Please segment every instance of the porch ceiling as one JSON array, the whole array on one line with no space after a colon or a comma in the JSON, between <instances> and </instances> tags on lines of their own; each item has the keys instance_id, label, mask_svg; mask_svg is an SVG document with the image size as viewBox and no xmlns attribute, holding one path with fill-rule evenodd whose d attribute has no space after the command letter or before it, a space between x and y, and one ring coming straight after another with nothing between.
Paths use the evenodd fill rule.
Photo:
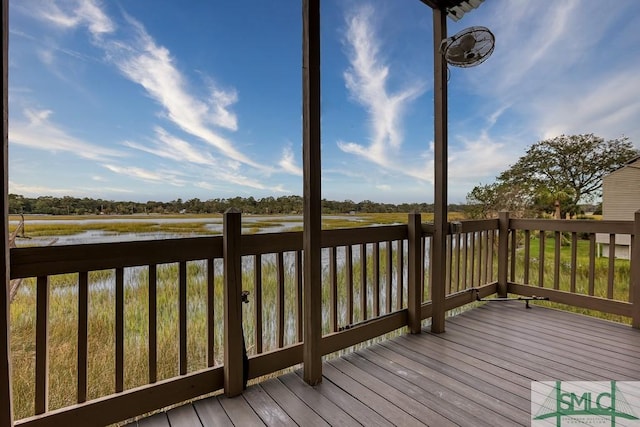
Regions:
<instances>
[{"instance_id":1,"label":"porch ceiling","mask_svg":"<svg viewBox=\"0 0 640 427\"><path fill-rule=\"evenodd\" d=\"M480 4L485 0L420 0L425 4L434 9L443 9L447 11L447 16L454 21L457 21L463 17L465 13L467 13L480 6Z\"/></svg>"}]
</instances>

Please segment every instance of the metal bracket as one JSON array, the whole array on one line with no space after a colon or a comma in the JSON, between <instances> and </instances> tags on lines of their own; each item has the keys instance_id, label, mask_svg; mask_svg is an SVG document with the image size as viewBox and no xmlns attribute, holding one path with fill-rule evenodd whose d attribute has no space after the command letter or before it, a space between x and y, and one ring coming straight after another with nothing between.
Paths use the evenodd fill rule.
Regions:
<instances>
[{"instance_id":1,"label":"metal bracket","mask_svg":"<svg viewBox=\"0 0 640 427\"><path fill-rule=\"evenodd\" d=\"M525 301L525 308L530 309L529 301L533 301L548 300L550 299L548 297L534 296L505 297L487 298L481 298L479 294L479 288L472 288L468 290L476 293L476 301L493 302L516 301Z\"/></svg>"}]
</instances>

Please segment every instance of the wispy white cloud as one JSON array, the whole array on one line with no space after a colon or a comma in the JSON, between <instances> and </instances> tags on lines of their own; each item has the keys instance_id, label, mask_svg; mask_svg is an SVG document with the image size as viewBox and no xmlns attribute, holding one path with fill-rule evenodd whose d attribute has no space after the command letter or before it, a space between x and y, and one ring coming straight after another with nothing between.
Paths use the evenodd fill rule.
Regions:
<instances>
[{"instance_id":1,"label":"wispy white cloud","mask_svg":"<svg viewBox=\"0 0 640 427\"><path fill-rule=\"evenodd\" d=\"M184 179L180 178L176 172L167 170L161 171L155 171L133 166L120 166L112 164L102 164L106 169L120 176L125 176L135 178L149 183L164 184L168 184L174 186L184 186L186 183Z\"/></svg>"},{"instance_id":2,"label":"wispy white cloud","mask_svg":"<svg viewBox=\"0 0 640 427\"><path fill-rule=\"evenodd\" d=\"M512 160L510 151L505 149L504 144L493 140L489 135L487 131L482 131L476 138L472 139L462 136L458 138L462 141L462 146L458 146L450 153L449 160L449 175L454 180L474 180L493 175L498 170L504 169Z\"/></svg>"},{"instance_id":3,"label":"wispy white cloud","mask_svg":"<svg viewBox=\"0 0 640 427\"><path fill-rule=\"evenodd\" d=\"M94 37L98 37L104 34L113 32L116 27L110 18L105 14L101 8L101 2L94 0L77 0L73 1L59 2L52 1L40 2L32 9L35 13L37 17L56 26L63 28L72 29L81 26L86 26Z\"/></svg>"},{"instance_id":4,"label":"wispy white cloud","mask_svg":"<svg viewBox=\"0 0 640 427\"><path fill-rule=\"evenodd\" d=\"M28 197L35 196L40 196L44 194L51 195L66 195L73 194L76 190L69 188L63 188L49 187L36 185L32 185L24 184L9 180L8 187L9 185L9 193L18 194Z\"/></svg>"},{"instance_id":5,"label":"wispy white cloud","mask_svg":"<svg viewBox=\"0 0 640 427\"><path fill-rule=\"evenodd\" d=\"M198 138L218 149L222 155L242 164L264 171L271 169L252 160L236 148L233 143L221 134L219 130L238 131L238 120L236 114L230 109L238 100L237 91L233 88L225 89L214 83L213 79L207 77L208 94L200 97L192 94L189 88L189 82L177 67L173 56L167 48L158 44L141 23L132 17L124 14L124 23L116 32L116 26L103 9L101 2L79 0L67 3L50 1L39 13L39 17L62 28L86 27L93 36L94 44L104 50L107 58L125 77L144 88L148 95L162 107L164 117L185 132Z\"/></svg>"},{"instance_id":6,"label":"wispy white cloud","mask_svg":"<svg viewBox=\"0 0 640 427\"><path fill-rule=\"evenodd\" d=\"M228 108L238 100L236 89L225 90L210 84L210 93L206 99L200 99L189 92L187 81L175 65L175 61L168 49L157 44L141 23L130 17L126 17L134 36L125 42L119 38L103 43L108 58L121 72L124 76L143 87L151 97L163 107L166 118L186 132L214 146L225 156L238 162L260 169L267 169L250 159L235 148L233 144L211 126L234 131L238 129L237 116Z\"/></svg>"},{"instance_id":7,"label":"wispy white cloud","mask_svg":"<svg viewBox=\"0 0 640 427\"><path fill-rule=\"evenodd\" d=\"M469 90L486 97L488 103L497 107L508 105L510 111L522 116L521 124L514 126L528 132L529 138L521 142L522 146L534 143L537 139L555 136L564 133L586 133L595 132L606 138L612 138L624 133L640 140L640 122L636 120L640 102L640 88L636 83L640 62L640 57L623 53L634 51L638 38L634 23L640 15L637 5L634 1L619 1L614 9L604 3L573 0L552 3L517 0L499 0L482 5L481 14L470 14L465 26L480 23L487 26L496 34L496 48L491 59L470 73L465 70L464 79L470 83Z\"/></svg>"},{"instance_id":8,"label":"wispy white cloud","mask_svg":"<svg viewBox=\"0 0 640 427\"><path fill-rule=\"evenodd\" d=\"M298 176L302 176L303 172L302 168L296 164L294 154L290 144L284 148L281 160L278 163L282 170L288 173Z\"/></svg>"},{"instance_id":9,"label":"wispy white cloud","mask_svg":"<svg viewBox=\"0 0 640 427\"><path fill-rule=\"evenodd\" d=\"M164 158L180 162L185 162L203 165L216 166L217 162L210 153L196 149L193 145L186 141L171 134L161 127L155 127L155 138L150 146L145 145L129 141L125 141L123 145Z\"/></svg>"},{"instance_id":10,"label":"wispy white cloud","mask_svg":"<svg viewBox=\"0 0 640 427\"><path fill-rule=\"evenodd\" d=\"M68 152L80 157L92 160L104 160L110 158L123 157L124 153L84 141L71 135L50 120L53 113L51 110L30 110L28 109L23 112L26 120L11 120L9 128L9 139L10 143L17 144L51 152Z\"/></svg>"},{"instance_id":11,"label":"wispy white cloud","mask_svg":"<svg viewBox=\"0 0 640 427\"><path fill-rule=\"evenodd\" d=\"M358 143L339 141L338 146L342 151L362 157L385 168L393 168L391 157L402 144L402 118L408 104L424 92L426 88L425 83L420 81L408 83L405 88L394 93L388 90L390 67L380 53L380 41L374 27L374 9L370 4L354 8L346 17L347 25L345 43L350 66L344 73L345 83L351 97L366 109L369 116L371 142L366 146Z\"/></svg>"}]
</instances>

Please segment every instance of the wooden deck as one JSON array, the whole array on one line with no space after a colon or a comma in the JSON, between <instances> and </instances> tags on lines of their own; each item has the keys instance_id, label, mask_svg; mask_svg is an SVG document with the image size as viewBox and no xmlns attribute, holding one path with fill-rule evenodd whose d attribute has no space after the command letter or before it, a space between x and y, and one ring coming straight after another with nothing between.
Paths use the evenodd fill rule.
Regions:
<instances>
[{"instance_id":1,"label":"wooden deck","mask_svg":"<svg viewBox=\"0 0 640 427\"><path fill-rule=\"evenodd\" d=\"M231 399L221 396L196 401L138 421L138 426L289 425L364 425L501 426L530 425L530 382L536 380L640 380L640 332L627 326L535 306L527 311L521 302L493 302L448 319L446 333L437 335L427 332L417 335L406 335L324 363L322 384L315 387L307 386L300 377L301 372L290 373L252 386L241 396Z\"/></svg>"}]
</instances>

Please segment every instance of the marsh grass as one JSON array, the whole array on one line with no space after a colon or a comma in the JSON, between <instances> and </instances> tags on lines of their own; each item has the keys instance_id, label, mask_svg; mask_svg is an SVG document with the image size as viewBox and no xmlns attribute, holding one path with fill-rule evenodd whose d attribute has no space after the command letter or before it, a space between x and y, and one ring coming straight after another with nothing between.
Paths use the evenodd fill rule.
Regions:
<instances>
[{"instance_id":1,"label":"marsh grass","mask_svg":"<svg viewBox=\"0 0 640 427\"><path fill-rule=\"evenodd\" d=\"M173 233L196 234L220 234L207 228L207 224L203 222L156 223L148 222L111 222L89 223L75 223L71 221L68 223L27 223L25 227L25 235L29 237L50 237L75 235L89 231L101 231L108 234L137 233ZM16 226L11 224L10 231L14 230Z\"/></svg>"}]
</instances>

